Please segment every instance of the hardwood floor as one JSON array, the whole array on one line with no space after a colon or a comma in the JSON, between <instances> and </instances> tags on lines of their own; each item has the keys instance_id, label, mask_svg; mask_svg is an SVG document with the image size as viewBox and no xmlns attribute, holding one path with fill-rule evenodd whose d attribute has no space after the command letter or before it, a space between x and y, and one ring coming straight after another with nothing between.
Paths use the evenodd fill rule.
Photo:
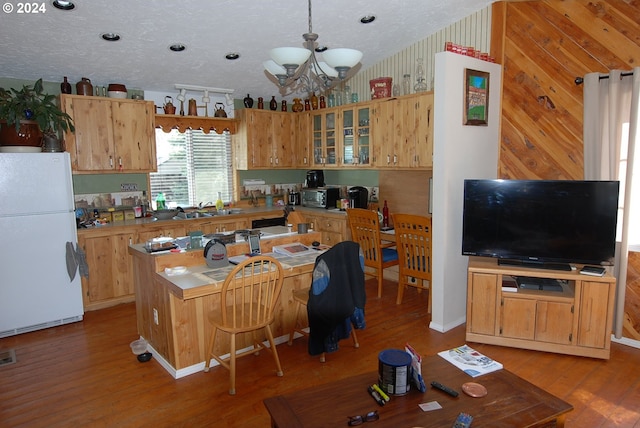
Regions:
<instances>
[{"instance_id":1,"label":"hardwood floor","mask_svg":"<svg viewBox=\"0 0 640 428\"><path fill-rule=\"evenodd\" d=\"M323 364L307 354L305 338L296 339L291 347L284 344L277 346L285 377L275 377L275 364L268 353L240 359L238 365L237 396L228 396L228 371L220 367L175 380L154 360L148 363L138 363L128 344L137 338L134 304L129 304L87 313L83 322L1 339L0 350L16 349L17 363L0 367L0 427L59 427L137 427L141 426L201 427L210 426L267 427L271 421L262 403L264 398L377 369L379 351L390 348L402 348L407 340L424 356L465 343L463 325L444 334L430 330L425 293L419 294L413 288L406 291L403 305L395 305L396 285L389 282L385 286L382 299L369 297L366 309L367 329L357 332L361 347L355 350L350 340L342 341L340 351L327 355L327 362ZM470 343L474 348L503 363L506 368L527 380L572 404L575 408L567 417L567 427L640 427L640 350L612 343L612 358L607 361ZM368 297L376 295L376 281L367 282ZM429 390L425 397L429 400L438 398ZM430 379L429 367L423 367L425 378ZM384 426L379 422L371 428Z\"/></svg>"}]
</instances>

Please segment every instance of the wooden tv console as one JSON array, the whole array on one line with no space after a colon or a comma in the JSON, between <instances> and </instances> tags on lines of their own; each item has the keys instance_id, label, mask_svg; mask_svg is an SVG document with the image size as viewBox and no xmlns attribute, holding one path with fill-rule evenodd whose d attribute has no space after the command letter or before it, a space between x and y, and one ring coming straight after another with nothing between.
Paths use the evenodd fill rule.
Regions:
<instances>
[{"instance_id":1,"label":"wooden tv console","mask_svg":"<svg viewBox=\"0 0 640 428\"><path fill-rule=\"evenodd\" d=\"M496 259L470 257L468 269L466 341L605 359L609 359L616 281L609 268L603 277L579 274L580 266L573 271L548 270L516 266L498 265ZM548 278L562 280L562 291L545 291L518 288L516 292L502 290L503 281L508 282L515 277Z\"/></svg>"}]
</instances>

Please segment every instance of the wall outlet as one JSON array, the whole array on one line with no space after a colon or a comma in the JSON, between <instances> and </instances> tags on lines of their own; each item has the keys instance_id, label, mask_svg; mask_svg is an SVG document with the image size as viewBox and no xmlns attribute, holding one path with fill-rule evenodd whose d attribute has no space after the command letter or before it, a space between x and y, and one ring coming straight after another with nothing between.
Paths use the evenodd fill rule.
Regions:
<instances>
[{"instance_id":1,"label":"wall outlet","mask_svg":"<svg viewBox=\"0 0 640 428\"><path fill-rule=\"evenodd\" d=\"M156 308L153 308L153 315L154 323L157 325L159 325L159 321L158 312Z\"/></svg>"}]
</instances>

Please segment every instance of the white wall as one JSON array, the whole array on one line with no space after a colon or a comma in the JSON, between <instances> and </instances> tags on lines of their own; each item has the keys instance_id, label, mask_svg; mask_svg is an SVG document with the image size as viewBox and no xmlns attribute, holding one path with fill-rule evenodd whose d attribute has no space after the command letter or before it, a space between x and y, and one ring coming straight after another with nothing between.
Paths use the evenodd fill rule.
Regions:
<instances>
[{"instance_id":1,"label":"white wall","mask_svg":"<svg viewBox=\"0 0 640 428\"><path fill-rule=\"evenodd\" d=\"M502 87L502 71L500 65L448 52L436 53L435 66L434 114L433 197L432 225L433 229L433 260L432 271L433 293L431 329L444 332L466 322L466 290L468 257L461 255L463 184L464 178L496 178L498 166L501 91ZM464 82L464 68L489 72L489 95L488 126L463 126Z\"/></svg>"}]
</instances>

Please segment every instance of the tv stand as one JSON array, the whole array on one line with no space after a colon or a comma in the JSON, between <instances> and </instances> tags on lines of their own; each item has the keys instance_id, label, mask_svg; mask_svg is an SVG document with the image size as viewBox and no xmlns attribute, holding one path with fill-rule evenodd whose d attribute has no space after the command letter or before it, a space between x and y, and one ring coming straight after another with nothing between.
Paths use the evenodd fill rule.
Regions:
<instances>
[{"instance_id":1,"label":"tv stand","mask_svg":"<svg viewBox=\"0 0 640 428\"><path fill-rule=\"evenodd\" d=\"M539 269L554 270L567 271L571 271L571 265L567 263L553 263L532 261L526 260L504 259L498 259L498 265L520 266L534 268Z\"/></svg>"},{"instance_id":2,"label":"tv stand","mask_svg":"<svg viewBox=\"0 0 640 428\"><path fill-rule=\"evenodd\" d=\"M498 264L495 258L470 257L468 271L466 341L605 359L610 358L610 349L616 281L609 270L602 278L579 274L580 266L575 271L553 270L542 270L529 267ZM524 279L526 283L534 285L527 288L509 287L517 278ZM551 291L543 285L552 283L559 285L562 290Z\"/></svg>"}]
</instances>

